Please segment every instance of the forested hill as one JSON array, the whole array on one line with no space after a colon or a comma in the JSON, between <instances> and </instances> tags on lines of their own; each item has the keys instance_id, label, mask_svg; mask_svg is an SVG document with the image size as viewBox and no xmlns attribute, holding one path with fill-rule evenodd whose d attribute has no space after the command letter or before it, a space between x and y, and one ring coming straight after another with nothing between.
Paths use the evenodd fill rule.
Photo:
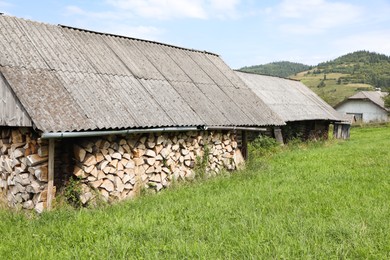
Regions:
<instances>
[{"instance_id":1,"label":"forested hill","mask_svg":"<svg viewBox=\"0 0 390 260\"><path fill-rule=\"evenodd\" d=\"M274 62L263 65L259 65L244 67L238 70L241 70L239 71L249 72L266 75L276 76L283 77L287 77L294 74L311 69L311 66L299 63L295 63L286 61L281 61L279 62Z\"/></svg>"},{"instance_id":2,"label":"forested hill","mask_svg":"<svg viewBox=\"0 0 390 260\"><path fill-rule=\"evenodd\" d=\"M390 57L385 55L366 51L357 51L339 57L331 61L324 62L309 70L292 75L290 77L299 80L310 88L331 105L334 105L359 91L366 90L373 90L380 87L382 91L390 91Z\"/></svg>"},{"instance_id":3,"label":"forested hill","mask_svg":"<svg viewBox=\"0 0 390 260\"><path fill-rule=\"evenodd\" d=\"M343 81L349 84L349 82L356 83L369 84L376 88L380 88L384 90L390 89L390 57L383 54L365 51L358 51L356 52L350 53L335 59L336 60L321 63L317 65L315 72L323 73L327 74L332 73L341 73L346 75L339 80Z\"/></svg>"},{"instance_id":4,"label":"forested hill","mask_svg":"<svg viewBox=\"0 0 390 260\"><path fill-rule=\"evenodd\" d=\"M320 63L316 66L311 67L303 64L284 61L280 62L275 62L263 65L251 66L241 68L240 70L243 71L261 74L295 79L299 80L311 89L327 102L332 105L335 105L343 100L359 91L366 90L373 90L376 88L381 88L381 90L390 92L390 57L385 55L367 51L357 51L339 57L330 61Z\"/></svg>"}]
</instances>

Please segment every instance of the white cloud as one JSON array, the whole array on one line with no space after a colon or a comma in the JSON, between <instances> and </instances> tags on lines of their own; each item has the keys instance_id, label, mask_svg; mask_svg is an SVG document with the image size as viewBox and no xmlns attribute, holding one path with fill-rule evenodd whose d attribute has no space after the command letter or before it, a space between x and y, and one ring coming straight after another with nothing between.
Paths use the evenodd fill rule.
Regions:
<instances>
[{"instance_id":1,"label":"white cloud","mask_svg":"<svg viewBox=\"0 0 390 260\"><path fill-rule=\"evenodd\" d=\"M376 31L365 32L348 36L340 39L336 39L333 44L333 46L339 49L343 52L348 52L360 50L367 50L382 53L389 55L390 53L390 30L380 30Z\"/></svg>"},{"instance_id":2,"label":"white cloud","mask_svg":"<svg viewBox=\"0 0 390 260\"><path fill-rule=\"evenodd\" d=\"M129 17L122 13L114 12L110 11L100 12L93 12L84 10L81 8L77 6L67 6L65 9L65 15L70 16L80 16L91 19L99 19L114 20L118 20L124 18L129 18Z\"/></svg>"},{"instance_id":3,"label":"white cloud","mask_svg":"<svg viewBox=\"0 0 390 260\"><path fill-rule=\"evenodd\" d=\"M210 0L210 7L212 7L207 9L209 10L211 9L213 13L217 15L217 17L222 19L229 18L235 18L239 16L237 9L240 3L240 0ZM211 13L210 16L212 15Z\"/></svg>"},{"instance_id":4,"label":"white cloud","mask_svg":"<svg viewBox=\"0 0 390 260\"><path fill-rule=\"evenodd\" d=\"M158 41L160 36L164 33L164 30L162 29L151 26L129 26L123 25L114 24L103 27L103 30L110 33L110 34L114 34L126 36L134 38L152 40Z\"/></svg>"},{"instance_id":5,"label":"white cloud","mask_svg":"<svg viewBox=\"0 0 390 260\"><path fill-rule=\"evenodd\" d=\"M105 0L105 10L101 11L87 9L74 5L70 5L65 8L64 16L72 17L72 22L76 27L80 26L100 31L140 38L144 38L156 40L165 33L165 30L154 26L149 26L149 24L154 24L161 22L158 20L187 19L201 19L203 20L212 18L225 19L238 17L237 9L241 0Z\"/></svg>"},{"instance_id":6,"label":"white cloud","mask_svg":"<svg viewBox=\"0 0 390 260\"><path fill-rule=\"evenodd\" d=\"M204 19L208 16L202 5L202 1L196 0L193 1L189 0L163 0L165 1L157 0L107 0L107 3L113 6L119 10L125 11L142 17L149 18L158 19L185 18L193 18Z\"/></svg>"},{"instance_id":7,"label":"white cloud","mask_svg":"<svg viewBox=\"0 0 390 260\"><path fill-rule=\"evenodd\" d=\"M125 11L144 18L159 19L164 20L168 19L183 18L206 19L215 17L220 18L231 18L237 16L237 11L236 9L241 0L106 0L107 3L119 10Z\"/></svg>"},{"instance_id":8,"label":"white cloud","mask_svg":"<svg viewBox=\"0 0 390 260\"><path fill-rule=\"evenodd\" d=\"M279 19L280 23L279 27L284 33L301 34L313 34L322 33L333 28L341 28L358 22L364 10L358 6L341 2L332 2L324 0L284 0L277 6L270 11L269 10L270 15L275 16Z\"/></svg>"},{"instance_id":9,"label":"white cloud","mask_svg":"<svg viewBox=\"0 0 390 260\"><path fill-rule=\"evenodd\" d=\"M72 17L72 20L75 27L80 27L107 33L121 35L130 37L147 39L152 40L157 40L164 32L164 30L153 26L135 25L131 22L132 16L125 12L119 11L118 12L112 11L103 11L101 12L87 11L77 6L67 6L65 10L65 16L69 16Z\"/></svg>"},{"instance_id":10,"label":"white cloud","mask_svg":"<svg viewBox=\"0 0 390 260\"><path fill-rule=\"evenodd\" d=\"M5 1L0 1L0 8L5 8L13 6L12 5L12 4L9 3Z\"/></svg>"}]
</instances>

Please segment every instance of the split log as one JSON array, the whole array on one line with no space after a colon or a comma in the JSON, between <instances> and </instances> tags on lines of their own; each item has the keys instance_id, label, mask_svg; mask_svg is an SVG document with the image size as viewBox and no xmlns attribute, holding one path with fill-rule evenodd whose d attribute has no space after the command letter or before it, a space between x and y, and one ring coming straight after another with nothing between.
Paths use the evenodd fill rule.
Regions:
<instances>
[{"instance_id":1,"label":"split log","mask_svg":"<svg viewBox=\"0 0 390 260\"><path fill-rule=\"evenodd\" d=\"M149 179L149 181L158 182L160 183L161 181L161 175L159 174L153 174Z\"/></svg>"},{"instance_id":2,"label":"split log","mask_svg":"<svg viewBox=\"0 0 390 260\"><path fill-rule=\"evenodd\" d=\"M121 160L122 159L122 155L118 152L115 152L110 156L114 159Z\"/></svg>"},{"instance_id":3,"label":"split log","mask_svg":"<svg viewBox=\"0 0 390 260\"><path fill-rule=\"evenodd\" d=\"M125 168L128 169L134 169L136 164L135 163L133 160L130 160L126 163Z\"/></svg>"},{"instance_id":4,"label":"split log","mask_svg":"<svg viewBox=\"0 0 390 260\"><path fill-rule=\"evenodd\" d=\"M25 149L23 148L19 148L15 149L12 153L12 157L16 159L20 158L20 157L24 156L24 153Z\"/></svg>"},{"instance_id":5,"label":"split log","mask_svg":"<svg viewBox=\"0 0 390 260\"><path fill-rule=\"evenodd\" d=\"M145 156L152 157L156 157L156 152L154 150L148 149L147 151L146 149Z\"/></svg>"},{"instance_id":6,"label":"split log","mask_svg":"<svg viewBox=\"0 0 390 260\"><path fill-rule=\"evenodd\" d=\"M110 192L114 191L114 187L115 188L113 183L108 179L105 179L101 185L100 186L100 187L105 189L106 191Z\"/></svg>"},{"instance_id":7,"label":"split log","mask_svg":"<svg viewBox=\"0 0 390 260\"><path fill-rule=\"evenodd\" d=\"M122 179L125 175L125 172L123 171L117 171L116 174L118 177Z\"/></svg>"},{"instance_id":8,"label":"split log","mask_svg":"<svg viewBox=\"0 0 390 260\"><path fill-rule=\"evenodd\" d=\"M47 157L48 155L48 146L40 146L38 149L38 155L41 157Z\"/></svg>"},{"instance_id":9,"label":"split log","mask_svg":"<svg viewBox=\"0 0 390 260\"><path fill-rule=\"evenodd\" d=\"M37 154L33 154L28 156L27 157L27 164L30 166L35 166L37 165L48 161L48 158L46 157L41 157Z\"/></svg>"},{"instance_id":10,"label":"split log","mask_svg":"<svg viewBox=\"0 0 390 260\"><path fill-rule=\"evenodd\" d=\"M94 188L96 188L100 187L103 182L103 179L98 179L100 180L97 180L93 182L90 183L90 185Z\"/></svg>"},{"instance_id":11,"label":"split log","mask_svg":"<svg viewBox=\"0 0 390 260\"><path fill-rule=\"evenodd\" d=\"M156 145L157 144L153 141L150 141L146 143L146 147L150 149L153 149Z\"/></svg>"},{"instance_id":12,"label":"split log","mask_svg":"<svg viewBox=\"0 0 390 260\"><path fill-rule=\"evenodd\" d=\"M87 178L87 181L90 182L88 183L93 182L97 180L97 178L91 175L90 174Z\"/></svg>"},{"instance_id":13,"label":"split log","mask_svg":"<svg viewBox=\"0 0 390 260\"><path fill-rule=\"evenodd\" d=\"M94 169L95 167L96 169L95 165L91 165L89 166L83 166L83 170L87 173L90 174Z\"/></svg>"},{"instance_id":14,"label":"split log","mask_svg":"<svg viewBox=\"0 0 390 260\"><path fill-rule=\"evenodd\" d=\"M73 174L79 178L85 178L89 175L85 173L83 169L77 166L75 166L74 169Z\"/></svg>"},{"instance_id":15,"label":"split log","mask_svg":"<svg viewBox=\"0 0 390 260\"><path fill-rule=\"evenodd\" d=\"M23 143L23 136L20 131L16 129L17 130L13 130L12 129L11 134L12 143Z\"/></svg>"},{"instance_id":16,"label":"split log","mask_svg":"<svg viewBox=\"0 0 390 260\"><path fill-rule=\"evenodd\" d=\"M167 148L164 148L160 151L160 155L164 158L166 159L166 157L167 159L170 153L168 149Z\"/></svg>"},{"instance_id":17,"label":"split log","mask_svg":"<svg viewBox=\"0 0 390 260\"><path fill-rule=\"evenodd\" d=\"M75 159L79 162L83 162L85 158L86 154L86 150L80 147L81 146L74 145L74 147L73 147Z\"/></svg>"},{"instance_id":18,"label":"split log","mask_svg":"<svg viewBox=\"0 0 390 260\"><path fill-rule=\"evenodd\" d=\"M146 161L147 164L151 166L153 166L155 164L156 160L155 158L151 157L152 158L147 158Z\"/></svg>"},{"instance_id":19,"label":"split log","mask_svg":"<svg viewBox=\"0 0 390 260\"><path fill-rule=\"evenodd\" d=\"M106 168L109 163L109 161L103 161L99 163L97 167L99 170L104 170L102 169Z\"/></svg>"},{"instance_id":20,"label":"split log","mask_svg":"<svg viewBox=\"0 0 390 260\"><path fill-rule=\"evenodd\" d=\"M99 170L97 175L97 179L99 180L104 179L106 175L105 174L103 171Z\"/></svg>"},{"instance_id":21,"label":"split log","mask_svg":"<svg viewBox=\"0 0 390 260\"><path fill-rule=\"evenodd\" d=\"M85 166L87 166L96 165L97 163L95 156L91 154L87 154L82 162Z\"/></svg>"},{"instance_id":22,"label":"split log","mask_svg":"<svg viewBox=\"0 0 390 260\"><path fill-rule=\"evenodd\" d=\"M116 177L114 181L116 191L122 192L124 189L124 185L120 177Z\"/></svg>"},{"instance_id":23,"label":"split log","mask_svg":"<svg viewBox=\"0 0 390 260\"><path fill-rule=\"evenodd\" d=\"M135 158L133 159L136 166L140 166L140 165L144 164L144 160L141 158Z\"/></svg>"},{"instance_id":24,"label":"split log","mask_svg":"<svg viewBox=\"0 0 390 260\"><path fill-rule=\"evenodd\" d=\"M157 155L158 154L159 154L163 148L163 145L161 144L157 145L154 147L154 149Z\"/></svg>"},{"instance_id":25,"label":"split log","mask_svg":"<svg viewBox=\"0 0 390 260\"><path fill-rule=\"evenodd\" d=\"M120 146L127 145L127 141L126 140L122 138L119 142L119 144Z\"/></svg>"},{"instance_id":26,"label":"split log","mask_svg":"<svg viewBox=\"0 0 390 260\"><path fill-rule=\"evenodd\" d=\"M155 171L155 167L154 166L150 166L145 172L147 174L154 173Z\"/></svg>"},{"instance_id":27,"label":"split log","mask_svg":"<svg viewBox=\"0 0 390 260\"><path fill-rule=\"evenodd\" d=\"M124 175L122 179L123 183L127 183L128 182L133 178L134 178L134 176L132 177L131 175L127 174L125 175Z\"/></svg>"},{"instance_id":28,"label":"split log","mask_svg":"<svg viewBox=\"0 0 390 260\"><path fill-rule=\"evenodd\" d=\"M131 160L131 156L130 153L124 153L122 156L124 159Z\"/></svg>"},{"instance_id":29,"label":"split log","mask_svg":"<svg viewBox=\"0 0 390 260\"><path fill-rule=\"evenodd\" d=\"M102 153L97 153L96 156L96 162L98 163L104 160L104 157Z\"/></svg>"},{"instance_id":30,"label":"split log","mask_svg":"<svg viewBox=\"0 0 390 260\"><path fill-rule=\"evenodd\" d=\"M35 193L33 194L39 193L41 189L41 185L37 182L36 181L32 181L30 185L26 186L26 191L29 193Z\"/></svg>"}]
</instances>

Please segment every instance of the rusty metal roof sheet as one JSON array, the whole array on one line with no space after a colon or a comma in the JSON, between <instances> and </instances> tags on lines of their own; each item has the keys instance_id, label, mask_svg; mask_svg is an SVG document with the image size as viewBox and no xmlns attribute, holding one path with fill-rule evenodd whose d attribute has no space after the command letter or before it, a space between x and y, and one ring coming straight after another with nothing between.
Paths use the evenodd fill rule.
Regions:
<instances>
[{"instance_id":1,"label":"rusty metal roof sheet","mask_svg":"<svg viewBox=\"0 0 390 260\"><path fill-rule=\"evenodd\" d=\"M335 110L312 91L300 82L298 81L275 77L236 71L236 73L256 94L259 97L274 111L282 118L286 121L319 120L342 121L342 116Z\"/></svg>"},{"instance_id":2,"label":"rusty metal roof sheet","mask_svg":"<svg viewBox=\"0 0 390 260\"><path fill-rule=\"evenodd\" d=\"M285 122L269 109L217 55L153 42L59 26L50 25L1 15L0 20L0 45L3 49L0 58L0 71L23 105L37 128L45 132L73 131L107 129L142 128L173 126L250 126L281 125Z\"/></svg>"}]
</instances>

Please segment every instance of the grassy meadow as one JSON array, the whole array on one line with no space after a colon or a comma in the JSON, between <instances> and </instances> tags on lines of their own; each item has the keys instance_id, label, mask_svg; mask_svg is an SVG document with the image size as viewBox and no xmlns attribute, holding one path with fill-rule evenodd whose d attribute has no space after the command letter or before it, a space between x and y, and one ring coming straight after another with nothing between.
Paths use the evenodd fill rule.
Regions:
<instances>
[{"instance_id":1,"label":"grassy meadow","mask_svg":"<svg viewBox=\"0 0 390 260\"><path fill-rule=\"evenodd\" d=\"M194 259L273 259L390 259L390 126L353 128L350 141L331 141L305 144L299 143L278 149L270 155L253 156L246 169L234 174L227 174L210 180L198 180L192 183L180 185L159 194L96 209L76 209L64 208L38 215L0 210L0 259Z\"/></svg>"},{"instance_id":2,"label":"grassy meadow","mask_svg":"<svg viewBox=\"0 0 390 260\"><path fill-rule=\"evenodd\" d=\"M305 72L298 73L294 76L290 77L294 79L299 80L332 106L334 106L342 101L347 97L349 97L360 91L365 90L373 90L372 86L368 84L356 83L345 83L339 84L338 82L339 78L348 76L348 74L336 73L331 73L323 74L325 73L313 74L308 74L306 70ZM323 81L325 85L320 86L321 81Z\"/></svg>"}]
</instances>

